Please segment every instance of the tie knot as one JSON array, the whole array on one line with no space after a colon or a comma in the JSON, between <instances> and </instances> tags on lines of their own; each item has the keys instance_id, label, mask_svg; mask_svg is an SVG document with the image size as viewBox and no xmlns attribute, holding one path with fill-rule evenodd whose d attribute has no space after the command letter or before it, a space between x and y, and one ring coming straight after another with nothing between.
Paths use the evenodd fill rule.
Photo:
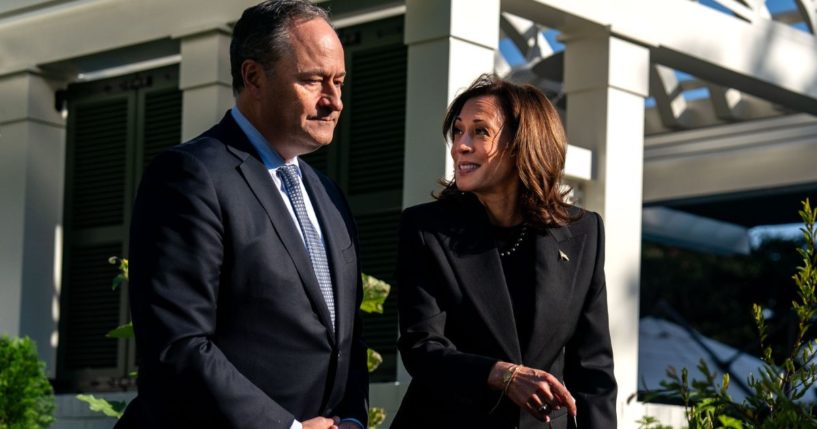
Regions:
<instances>
[{"instance_id":1,"label":"tie knot","mask_svg":"<svg viewBox=\"0 0 817 429\"><path fill-rule=\"evenodd\" d=\"M300 182L296 166L291 164L286 164L278 168L278 173L281 178L286 181L290 185L294 185Z\"/></svg>"}]
</instances>

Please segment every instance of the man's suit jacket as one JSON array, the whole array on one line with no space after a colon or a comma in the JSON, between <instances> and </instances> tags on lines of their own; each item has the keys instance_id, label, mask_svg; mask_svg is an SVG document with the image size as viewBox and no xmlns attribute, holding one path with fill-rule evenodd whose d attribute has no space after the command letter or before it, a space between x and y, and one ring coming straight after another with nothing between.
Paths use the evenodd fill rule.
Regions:
<instances>
[{"instance_id":1,"label":"man's suit jacket","mask_svg":"<svg viewBox=\"0 0 817 429\"><path fill-rule=\"evenodd\" d=\"M355 418L366 424L368 381L358 308L362 298L355 227L343 194L333 182L300 160L303 179L321 226L332 275L336 306L336 330L332 331L329 313L315 276L305 246L277 188L254 148L228 112L221 122L197 138L159 155L145 172L133 210L130 245L130 298L139 359L138 397L130 404L118 427L160 428L207 427L230 428L289 428L293 418L301 420L321 415Z\"/></svg>"},{"instance_id":2,"label":"man's suit jacket","mask_svg":"<svg viewBox=\"0 0 817 429\"><path fill-rule=\"evenodd\" d=\"M474 197L467 194L462 199L439 201L406 209L401 220L398 270L400 325L399 348L406 368L413 377L392 428L437 428L458 427L481 428L540 428L544 426L505 397L493 413L489 413L501 395L487 386L489 372L498 359L545 370L562 380L577 401L579 428L616 428L616 387L609 331L603 263L603 231L600 216L589 211L569 225L535 233L535 308L531 339L528 344L520 344L500 258L484 208ZM554 428L573 427L564 408L551 414Z\"/></svg>"}]
</instances>

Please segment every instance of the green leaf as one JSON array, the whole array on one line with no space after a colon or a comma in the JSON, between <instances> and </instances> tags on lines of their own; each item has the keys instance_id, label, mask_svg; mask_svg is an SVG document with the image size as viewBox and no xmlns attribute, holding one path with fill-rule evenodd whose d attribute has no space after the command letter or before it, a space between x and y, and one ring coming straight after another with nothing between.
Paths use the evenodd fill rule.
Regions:
<instances>
[{"instance_id":1,"label":"green leaf","mask_svg":"<svg viewBox=\"0 0 817 429\"><path fill-rule=\"evenodd\" d=\"M48 427L54 420L54 397L53 390L45 373L45 365L39 358L34 341L26 337L21 338L5 336L0 336L0 428L28 429L43 428Z\"/></svg>"},{"instance_id":2,"label":"green leaf","mask_svg":"<svg viewBox=\"0 0 817 429\"><path fill-rule=\"evenodd\" d=\"M112 289L115 290L125 282L128 280L128 260L124 258L120 258L116 256L111 256L108 260L109 263L113 265L118 265L119 274L114 277L112 284Z\"/></svg>"},{"instance_id":3,"label":"green leaf","mask_svg":"<svg viewBox=\"0 0 817 429\"><path fill-rule=\"evenodd\" d=\"M374 277L362 274L363 298L360 308L364 313L383 313L383 305L390 292L391 286L387 283Z\"/></svg>"},{"instance_id":4,"label":"green leaf","mask_svg":"<svg viewBox=\"0 0 817 429\"><path fill-rule=\"evenodd\" d=\"M380 407L371 407L368 411L368 420L369 424L368 429L375 429L381 424L382 424L385 419L386 415L385 409Z\"/></svg>"},{"instance_id":5,"label":"green leaf","mask_svg":"<svg viewBox=\"0 0 817 429\"><path fill-rule=\"evenodd\" d=\"M718 419L721 424L723 428L738 429L743 429L743 425L741 421L733 417L725 415L718 415Z\"/></svg>"},{"instance_id":6,"label":"green leaf","mask_svg":"<svg viewBox=\"0 0 817 429\"><path fill-rule=\"evenodd\" d=\"M127 403L123 401L108 401L104 399L94 397L94 395L80 394L75 397L81 401L88 403L91 411L102 413L107 416L118 419L122 416Z\"/></svg>"},{"instance_id":7,"label":"green leaf","mask_svg":"<svg viewBox=\"0 0 817 429\"><path fill-rule=\"evenodd\" d=\"M120 273L114 277L112 284L112 289L115 290L124 283L126 279L124 275Z\"/></svg>"},{"instance_id":8,"label":"green leaf","mask_svg":"<svg viewBox=\"0 0 817 429\"><path fill-rule=\"evenodd\" d=\"M128 323L120 326L110 331L106 335L106 337L110 338L129 339L134 337L134 334L132 322L128 322Z\"/></svg>"},{"instance_id":9,"label":"green leaf","mask_svg":"<svg viewBox=\"0 0 817 429\"><path fill-rule=\"evenodd\" d=\"M382 365L383 358L379 353L369 347L367 350L367 360L368 372L372 372L378 368L381 363Z\"/></svg>"}]
</instances>

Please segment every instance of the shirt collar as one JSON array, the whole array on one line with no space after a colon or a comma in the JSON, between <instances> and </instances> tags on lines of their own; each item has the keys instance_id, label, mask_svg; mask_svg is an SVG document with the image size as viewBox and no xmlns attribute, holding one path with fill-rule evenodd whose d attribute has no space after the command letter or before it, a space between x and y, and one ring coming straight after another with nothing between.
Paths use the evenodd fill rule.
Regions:
<instances>
[{"instance_id":1,"label":"shirt collar","mask_svg":"<svg viewBox=\"0 0 817 429\"><path fill-rule=\"evenodd\" d=\"M240 111L235 104L231 110L231 114L238 125L248 138L250 142L259 154L265 166L269 170L274 170L286 164L291 164L299 167L297 156L290 163L286 163L277 152L272 149L267 141L263 136ZM300 168L298 168L298 173L300 176Z\"/></svg>"}]
</instances>

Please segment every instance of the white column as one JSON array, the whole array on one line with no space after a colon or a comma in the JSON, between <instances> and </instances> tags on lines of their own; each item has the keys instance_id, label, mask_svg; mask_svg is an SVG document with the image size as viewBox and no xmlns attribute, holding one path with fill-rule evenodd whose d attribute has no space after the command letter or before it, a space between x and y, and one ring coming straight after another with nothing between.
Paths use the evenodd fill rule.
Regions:
<instances>
[{"instance_id":1,"label":"white column","mask_svg":"<svg viewBox=\"0 0 817 429\"><path fill-rule=\"evenodd\" d=\"M182 140L186 141L198 135L220 121L225 113L234 103L231 84L229 47L231 35L229 29L220 27L211 29L178 36L181 40L181 61L179 86L183 93L182 136Z\"/></svg>"},{"instance_id":2,"label":"white column","mask_svg":"<svg viewBox=\"0 0 817 429\"><path fill-rule=\"evenodd\" d=\"M55 91L61 83L50 80L35 71L25 71L0 77L0 155L0 201L4 202L0 215L0 315L0 334L28 336L37 342L40 357L46 361L48 375L54 376L57 340L57 322L59 318L59 295L61 271L61 230L64 182L65 144L64 121L60 113L55 110Z\"/></svg>"},{"instance_id":3,"label":"white column","mask_svg":"<svg viewBox=\"0 0 817 429\"><path fill-rule=\"evenodd\" d=\"M403 203L405 207L428 201L432 191L439 191L438 180L453 173L453 166L441 132L443 118L448 105L459 91L464 90L479 74L492 72L494 67L494 53L498 47L500 7L500 0L406 0L405 42L408 47L408 68Z\"/></svg>"},{"instance_id":4,"label":"white column","mask_svg":"<svg viewBox=\"0 0 817 429\"><path fill-rule=\"evenodd\" d=\"M647 48L604 34L590 36L578 35L566 38L565 65L565 90L568 102L567 119L567 131L570 144L591 149L594 154L593 180L586 184L584 198L586 207L600 213L604 218L606 229L606 272L611 335L614 349L615 371L618 384L618 420L620 428L636 427L634 421L641 417L641 407L634 401L627 406L626 399L637 390L639 298L642 192L644 102L648 94L649 54Z\"/></svg>"},{"instance_id":5,"label":"white column","mask_svg":"<svg viewBox=\"0 0 817 429\"><path fill-rule=\"evenodd\" d=\"M445 113L450 102L480 74L493 72L495 52L498 46L499 34L500 0L407 0L404 39L408 49L408 64L403 199L403 208L429 201L433 192L439 190L438 179L453 175L453 165L441 131ZM388 425L396 412L410 377L398 356L398 363L396 388L372 385L372 396L386 401L387 419L383 424Z\"/></svg>"}]
</instances>

